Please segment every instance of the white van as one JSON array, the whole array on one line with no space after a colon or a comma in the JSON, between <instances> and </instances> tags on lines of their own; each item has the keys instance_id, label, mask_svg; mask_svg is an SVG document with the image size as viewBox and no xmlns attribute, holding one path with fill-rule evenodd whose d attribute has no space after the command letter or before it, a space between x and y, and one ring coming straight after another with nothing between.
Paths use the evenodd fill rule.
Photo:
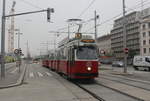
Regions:
<instances>
[{"instance_id":1,"label":"white van","mask_svg":"<svg viewBox=\"0 0 150 101\"><path fill-rule=\"evenodd\" d=\"M134 56L133 63L133 68L134 66L135 70L140 70L138 69L142 67L143 68L148 68L149 72L150 70L150 56Z\"/></svg>"}]
</instances>

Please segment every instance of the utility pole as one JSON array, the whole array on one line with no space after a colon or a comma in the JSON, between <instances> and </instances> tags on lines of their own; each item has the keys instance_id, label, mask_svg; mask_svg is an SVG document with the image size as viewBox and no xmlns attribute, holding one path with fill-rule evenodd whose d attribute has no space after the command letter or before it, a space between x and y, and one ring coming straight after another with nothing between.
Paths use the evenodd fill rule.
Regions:
<instances>
[{"instance_id":1,"label":"utility pole","mask_svg":"<svg viewBox=\"0 0 150 101\"><path fill-rule=\"evenodd\" d=\"M125 13L126 15L125 6L125 0L123 0L123 44L124 48L123 46L124 49L123 50L127 48L126 41L127 41L126 34L126 17ZM124 51L124 73L127 73L127 55Z\"/></svg>"},{"instance_id":2,"label":"utility pole","mask_svg":"<svg viewBox=\"0 0 150 101\"><path fill-rule=\"evenodd\" d=\"M97 25L96 27L97 23L97 19L96 15L97 17L96 13L96 9L94 13L95 17L94 16L95 20L95 41L97 38Z\"/></svg>"},{"instance_id":3,"label":"utility pole","mask_svg":"<svg viewBox=\"0 0 150 101\"><path fill-rule=\"evenodd\" d=\"M99 14L98 16L95 9L94 16L94 21L95 33L95 40L97 40L97 19L99 18Z\"/></svg>"},{"instance_id":4,"label":"utility pole","mask_svg":"<svg viewBox=\"0 0 150 101\"><path fill-rule=\"evenodd\" d=\"M6 22L5 17L5 0L3 0L3 8L2 19L1 32L1 78L5 78L5 20Z\"/></svg>"}]
</instances>

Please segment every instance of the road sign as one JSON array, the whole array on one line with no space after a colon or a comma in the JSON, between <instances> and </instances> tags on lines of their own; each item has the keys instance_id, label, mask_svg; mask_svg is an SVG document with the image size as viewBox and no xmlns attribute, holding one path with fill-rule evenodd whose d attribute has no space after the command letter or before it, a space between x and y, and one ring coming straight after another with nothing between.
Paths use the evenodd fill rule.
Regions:
<instances>
[{"instance_id":1,"label":"road sign","mask_svg":"<svg viewBox=\"0 0 150 101\"><path fill-rule=\"evenodd\" d=\"M124 53L128 54L129 50L128 48L124 48Z\"/></svg>"},{"instance_id":2,"label":"road sign","mask_svg":"<svg viewBox=\"0 0 150 101\"><path fill-rule=\"evenodd\" d=\"M19 49L15 49L14 52L14 54L19 54Z\"/></svg>"}]
</instances>

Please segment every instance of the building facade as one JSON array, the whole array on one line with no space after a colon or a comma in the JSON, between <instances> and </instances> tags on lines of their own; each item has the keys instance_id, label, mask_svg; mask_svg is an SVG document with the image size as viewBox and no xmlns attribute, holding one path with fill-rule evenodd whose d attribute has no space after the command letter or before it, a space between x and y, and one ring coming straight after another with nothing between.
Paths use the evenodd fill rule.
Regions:
<instances>
[{"instance_id":1,"label":"building facade","mask_svg":"<svg viewBox=\"0 0 150 101\"><path fill-rule=\"evenodd\" d=\"M106 55L109 54L111 55L112 54L111 49L111 34L107 34L109 35L100 36L102 37L97 38L97 45L99 50L99 54L103 54L104 51Z\"/></svg>"},{"instance_id":2,"label":"building facade","mask_svg":"<svg viewBox=\"0 0 150 101\"><path fill-rule=\"evenodd\" d=\"M139 15L142 13L138 12L133 12L127 15L126 16L126 39L127 39L126 41L126 45L130 52L136 54L140 54L140 43L139 39L140 33L140 20L141 16ZM123 59L123 58L125 54L124 55L123 39L123 17L120 18L115 20L114 22L113 29L111 31L111 48L113 52L115 55L115 57L119 59Z\"/></svg>"},{"instance_id":3,"label":"building facade","mask_svg":"<svg viewBox=\"0 0 150 101\"><path fill-rule=\"evenodd\" d=\"M145 56L150 56L150 8L148 8L142 11L142 17L140 29L141 30L140 35L140 55Z\"/></svg>"}]
</instances>

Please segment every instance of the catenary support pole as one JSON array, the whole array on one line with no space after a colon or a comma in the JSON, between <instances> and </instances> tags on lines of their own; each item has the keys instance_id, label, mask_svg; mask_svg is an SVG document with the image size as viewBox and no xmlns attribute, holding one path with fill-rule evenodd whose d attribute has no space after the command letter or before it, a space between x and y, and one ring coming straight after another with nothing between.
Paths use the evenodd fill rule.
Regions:
<instances>
[{"instance_id":1,"label":"catenary support pole","mask_svg":"<svg viewBox=\"0 0 150 101\"><path fill-rule=\"evenodd\" d=\"M127 49L126 40L127 42L126 35L126 17L125 13L126 15L125 6L125 0L123 0L123 49L124 47L123 51L126 47ZM124 51L124 73L127 73L127 55Z\"/></svg>"},{"instance_id":2,"label":"catenary support pole","mask_svg":"<svg viewBox=\"0 0 150 101\"><path fill-rule=\"evenodd\" d=\"M5 2L7 1L3 0L3 8L2 19L1 32L1 78L5 78Z\"/></svg>"},{"instance_id":3,"label":"catenary support pole","mask_svg":"<svg viewBox=\"0 0 150 101\"><path fill-rule=\"evenodd\" d=\"M97 38L97 18L96 9L94 13L95 17L94 16L95 19L95 41Z\"/></svg>"}]
</instances>

